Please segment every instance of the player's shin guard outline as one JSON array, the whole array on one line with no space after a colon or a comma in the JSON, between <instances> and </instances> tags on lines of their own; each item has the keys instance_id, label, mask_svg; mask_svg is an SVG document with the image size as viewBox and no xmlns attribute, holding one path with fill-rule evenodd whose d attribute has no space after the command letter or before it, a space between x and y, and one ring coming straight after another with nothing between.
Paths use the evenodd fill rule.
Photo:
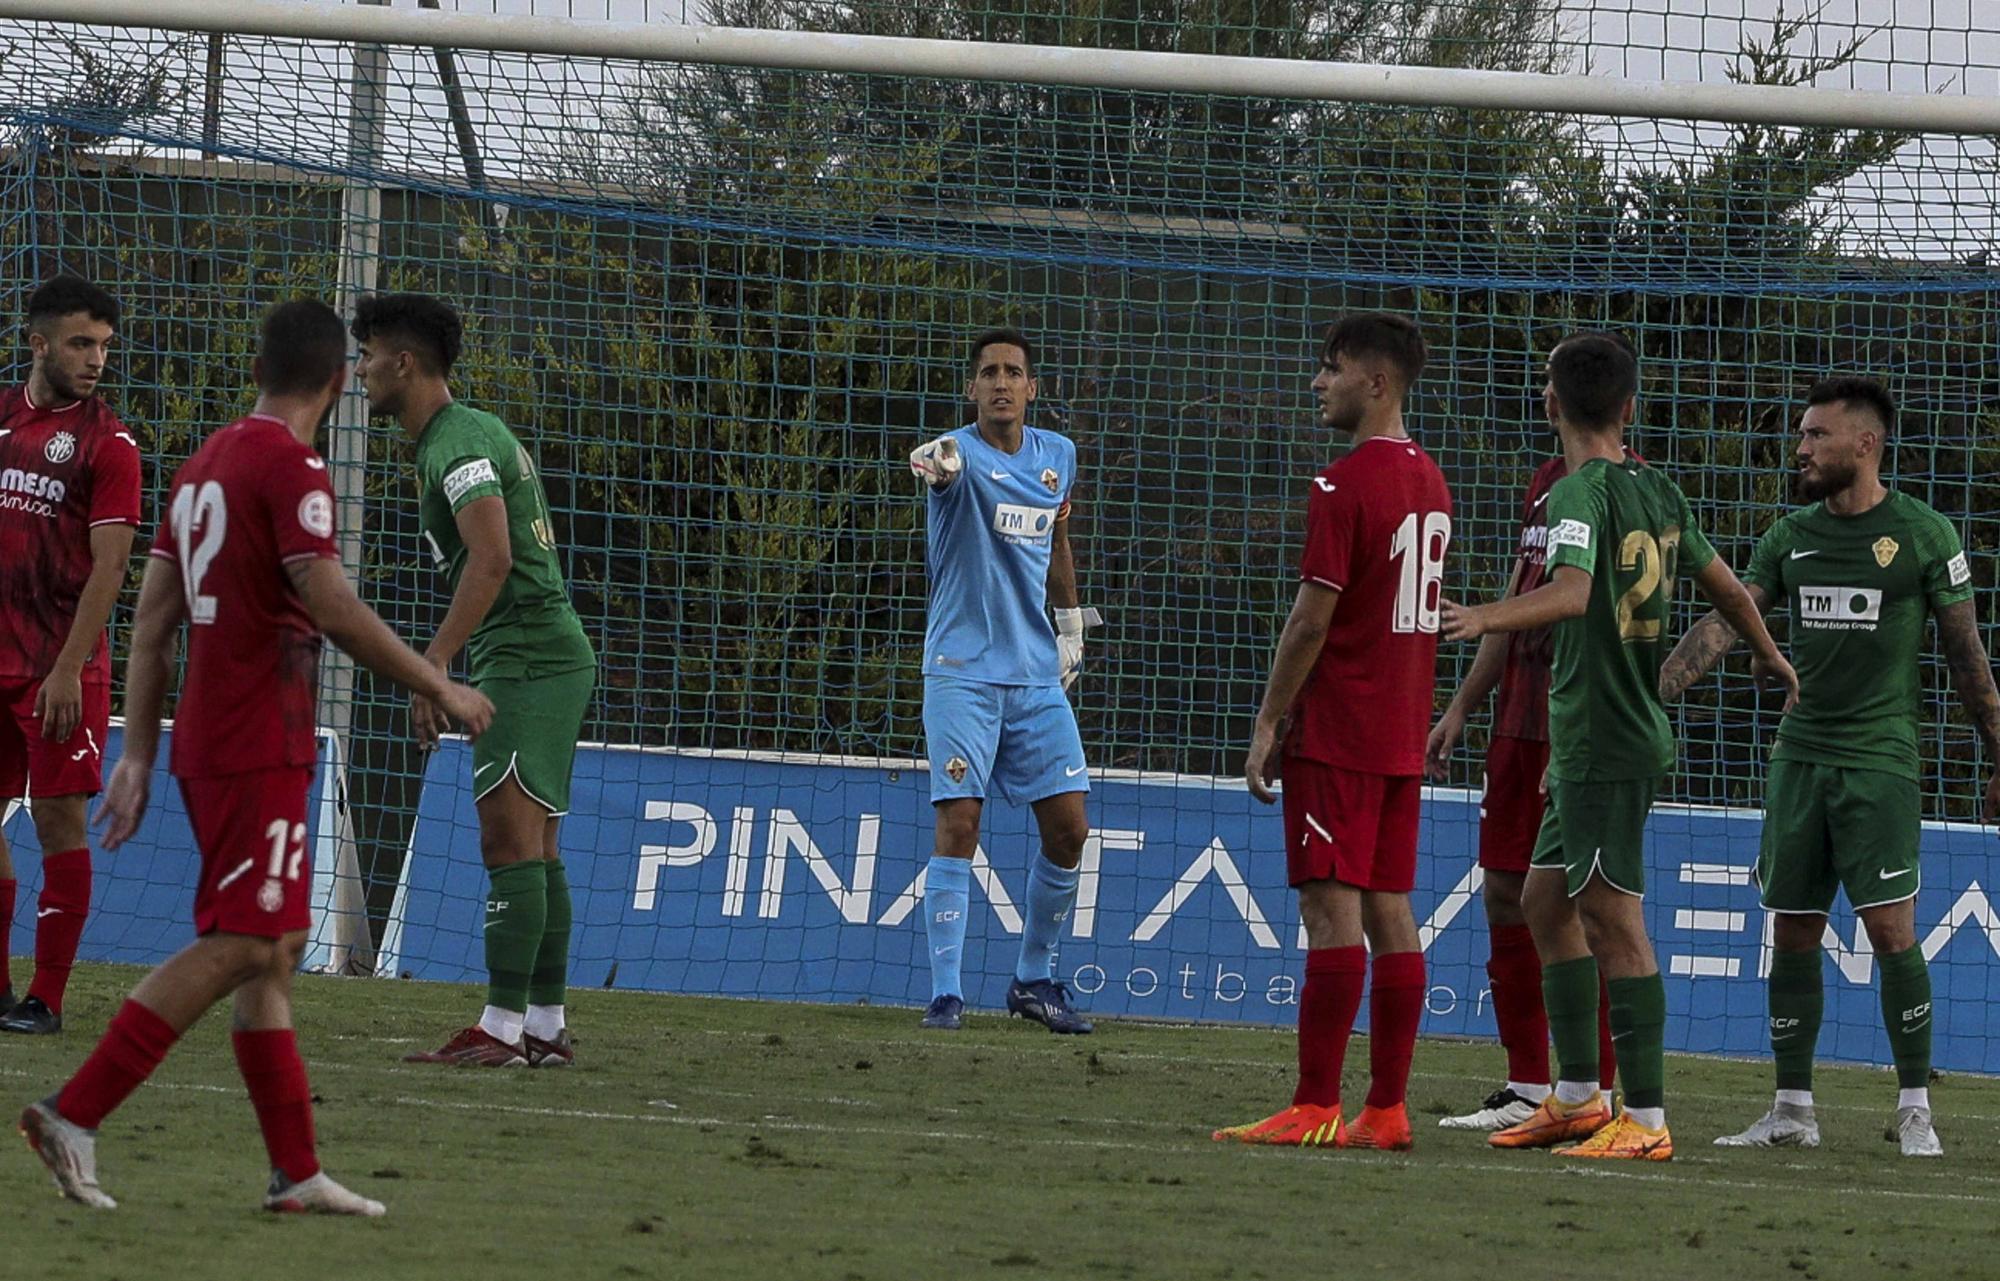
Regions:
<instances>
[{"instance_id":1,"label":"player's shin guard outline","mask_svg":"<svg viewBox=\"0 0 2000 1281\"><path fill-rule=\"evenodd\" d=\"M942 996L963 996L961 966L969 907L970 861L933 854L926 867L924 905L926 937L933 983L933 1000Z\"/></svg>"},{"instance_id":2,"label":"player's shin guard outline","mask_svg":"<svg viewBox=\"0 0 2000 1281\"><path fill-rule=\"evenodd\" d=\"M1051 978L1057 946L1064 923L1068 920L1076 899L1080 869L1058 867L1044 855L1038 855L1031 869L1024 909L1022 940L1015 977L1024 984Z\"/></svg>"}]
</instances>

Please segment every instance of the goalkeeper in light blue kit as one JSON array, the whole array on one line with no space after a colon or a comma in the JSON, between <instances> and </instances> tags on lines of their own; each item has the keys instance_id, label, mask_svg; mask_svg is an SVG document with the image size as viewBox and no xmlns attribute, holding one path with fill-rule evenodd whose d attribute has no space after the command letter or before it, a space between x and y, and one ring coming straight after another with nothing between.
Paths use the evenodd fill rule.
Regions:
<instances>
[{"instance_id":1,"label":"goalkeeper in light blue kit","mask_svg":"<svg viewBox=\"0 0 2000 1281\"><path fill-rule=\"evenodd\" d=\"M912 451L911 469L928 487L927 548L929 615L924 648L924 717L936 827L934 853L926 868L924 905L934 993L921 1025L956 1031L964 1008L961 963L969 906L970 862L978 842L981 810L988 794L1033 806L1043 851L1030 870L1019 961L1006 997L1008 1010L1058 1033L1090 1033L1093 1026L1072 1009L1067 987L1053 977L1057 939L1075 904L1080 856L1088 833L1086 765L1075 715L1064 692L1081 666L1085 622L1096 623L1095 612L1080 609L1067 531L1076 455L1072 441L1025 423L1036 390L1030 341L1014 329L992 329L974 338L968 396L977 406L977 421ZM1054 628L1044 609L1054 605Z\"/></svg>"}]
</instances>

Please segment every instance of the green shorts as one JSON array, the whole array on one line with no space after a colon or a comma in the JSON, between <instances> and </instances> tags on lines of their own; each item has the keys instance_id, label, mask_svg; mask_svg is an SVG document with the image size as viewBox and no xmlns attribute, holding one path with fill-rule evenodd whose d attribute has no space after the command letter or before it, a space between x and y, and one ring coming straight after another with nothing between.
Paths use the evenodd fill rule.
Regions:
<instances>
[{"instance_id":1,"label":"green shorts","mask_svg":"<svg viewBox=\"0 0 2000 1281\"><path fill-rule=\"evenodd\" d=\"M1644 897L1644 826L1660 780L1656 778L1609 781L1570 781L1549 777L1549 799L1530 863L1531 868L1562 868L1566 873L1566 889L1571 898L1581 893L1594 871L1619 892Z\"/></svg>"},{"instance_id":2,"label":"green shorts","mask_svg":"<svg viewBox=\"0 0 2000 1281\"><path fill-rule=\"evenodd\" d=\"M571 774L577 744L594 686L597 669L593 666L531 676L494 675L475 680L475 686L495 704L495 717L490 727L473 743L473 788L475 799L482 798L512 775L529 797L558 817L568 812Z\"/></svg>"},{"instance_id":3,"label":"green shorts","mask_svg":"<svg viewBox=\"0 0 2000 1281\"><path fill-rule=\"evenodd\" d=\"M1844 888L1851 906L1860 909L1911 899L1920 890L1920 793L1917 781L1888 772L1775 759L1769 767L1766 808L1756 874L1764 908L1782 914L1827 914L1834 902L1837 888Z\"/></svg>"}]
</instances>

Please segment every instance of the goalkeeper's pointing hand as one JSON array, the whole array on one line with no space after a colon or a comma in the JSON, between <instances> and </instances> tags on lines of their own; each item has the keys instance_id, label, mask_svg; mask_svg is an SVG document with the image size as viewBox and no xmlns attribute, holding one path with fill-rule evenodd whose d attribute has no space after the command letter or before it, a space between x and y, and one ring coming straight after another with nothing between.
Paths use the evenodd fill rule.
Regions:
<instances>
[{"instance_id":1,"label":"goalkeeper's pointing hand","mask_svg":"<svg viewBox=\"0 0 2000 1281\"><path fill-rule=\"evenodd\" d=\"M920 446L910 454L909 460L912 473L935 490L944 488L957 478L962 468L962 460L958 442L953 436L947 435Z\"/></svg>"}]
</instances>

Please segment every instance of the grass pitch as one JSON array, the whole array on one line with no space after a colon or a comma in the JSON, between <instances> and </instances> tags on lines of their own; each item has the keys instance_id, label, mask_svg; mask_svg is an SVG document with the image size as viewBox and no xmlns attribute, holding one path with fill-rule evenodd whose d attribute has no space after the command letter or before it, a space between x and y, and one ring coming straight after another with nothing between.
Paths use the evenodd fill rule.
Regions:
<instances>
[{"instance_id":1,"label":"grass pitch","mask_svg":"<svg viewBox=\"0 0 2000 1281\"><path fill-rule=\"evenodd\" d=\"M249 1278L601 1277L838 1278L1580 1277L1594 1281L1694 1277L1996 1277L2000 1268L2000 1081L1953 1077L1933 1088L1945 1160L1904 1162L1881 1136L1894 1102L1894 1079L1884 1072L1823 1069L1818 1085L1824 1146L1816 1152L1723 1152L1709 1141L1754 1119L1769 1098L1764 1064L1670 1059L1669 1113L1680 1154L1667 1165L1570 1168L1544 1153L1492 1153L1479 1136L1436 1131L1435 1115L1475 1105L1503 1066L1496 1047L1427 1042L1419 1047L1411 1100L1419 1147L1411 1154L1260 1150L1210 1143L1211 1127L1259 1117L1290 1099L1292 1037L1270 1031L1101 1023L1096 1036L1071 1039L979 1012L960 1035L920 1033L913 1010L762 1004L580 991L572 1008L581 1066L564 1073L403 1066L399 1054L437 1041L478 1008L478 991L440 985L304 978L296 1001L328 1171L391 1207L382 1222L288 1219L259 1212L266 1162L218 1014L196 1027L152 1083L107 1122L99 1143L101 1177L122 1208L101 1214L59 1200L40 1165L16 1138L0 1157L0 1201L10 1210L0 1276L168 1281ZM114 966L79 969L60 1039L0 1038L0 1082L15 1105L50 1091L80 1061L138 972ZM1348 1062L1365 1073L1366 1043L1357 1039Z\"/></svg>"}]
</instances>

